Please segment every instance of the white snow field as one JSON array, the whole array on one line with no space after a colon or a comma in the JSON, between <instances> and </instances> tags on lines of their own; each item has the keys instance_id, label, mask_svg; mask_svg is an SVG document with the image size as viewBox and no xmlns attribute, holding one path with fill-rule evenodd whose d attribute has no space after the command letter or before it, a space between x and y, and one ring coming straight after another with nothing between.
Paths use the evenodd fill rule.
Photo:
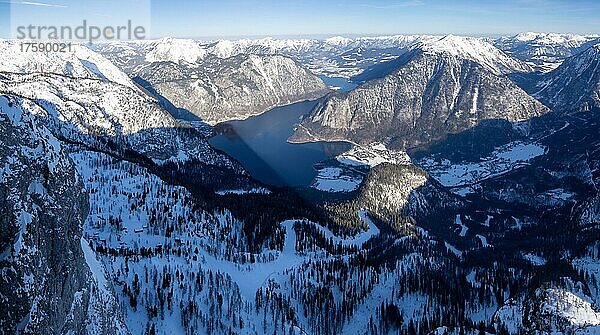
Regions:
<instances>
[{"instance_id":1,"label":"white snow field","mask_svg":"<svg viewBox=\"0 0 600 335\"><path fill-rule=\"evenodd\" d=\"M523 166L527 165L529 161L545 153L545 148L539 144L516 141L498 148L489 156L481 159L479 162L466 162L454 164L445 159L441 160L431 157L426 158L420 162L424 169L443 185L449 187L457 188L469 186L476 184L484 180L510 172Z\"/></svg>"}]
</instances>

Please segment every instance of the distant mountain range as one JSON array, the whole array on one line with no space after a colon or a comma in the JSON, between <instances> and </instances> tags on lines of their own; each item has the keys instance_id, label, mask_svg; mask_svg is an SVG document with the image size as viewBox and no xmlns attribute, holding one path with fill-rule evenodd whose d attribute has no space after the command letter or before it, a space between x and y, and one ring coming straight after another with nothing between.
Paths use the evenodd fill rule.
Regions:
<instances>
[{"instance_id":1,"label":"distant mountain range","mask_svg":"<svg viewBox=\"0 0 600 335\"><path fill-rule=\"evenodd\" d=\"M598 43L589 47L580 53L568 58L556 69L536 79L535 84L531 89L531 94L552 108L561 111L572 111L589 110L600 107L600 41Z\"/></svg>"},{"instance_id":2,"label":"distant mountain range","mask_svg":"<svg viewBox=\"0 0 600 335\"><path fill-rule=\"evenodd\" d=\"M509 37L503 37L493 41L494 45L516 58L525 61L538 71L547 72L556 68L567 58L583 51L592 45L600 42L600 35L584 35L528 32Z\"/></svg>"}]
</instances>

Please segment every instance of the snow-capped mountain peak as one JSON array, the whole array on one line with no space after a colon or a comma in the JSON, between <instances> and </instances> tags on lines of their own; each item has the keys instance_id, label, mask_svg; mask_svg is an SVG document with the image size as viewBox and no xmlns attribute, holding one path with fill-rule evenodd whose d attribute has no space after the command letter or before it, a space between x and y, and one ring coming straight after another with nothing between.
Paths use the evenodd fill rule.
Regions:
<instances>
[{"instance_id":1,"label":"snow-capped mountain peak","mask_svg":"<svg viewBox=\"0 0 600 335\"><path fill-rule=\"evenodd\" d=\"M215 55L220 58L226 58L231 57L231 55L235 54L237 47L238 47L236 43L230 40L219 40L213 45L212 50Z\"/></svg>"},{"instance_id":2,"label":"snow-capped mountain peak","mask_svg":"<svg viewBox=\"0 0 600 335\"><path fill-rule=\"evenodd\" d=\"M591 39L600 37L600 35L586 35L570 34L548 33L527 32L525 33L521 33L514 36L513 39L520 42L530 42L535 41L536 43L549 45L558 44L564 44L583 43Z\"/></svg>"},{"instance_id":3,"label":"snow-capped mountain peak","mask_svg":"<svg viewBox=\"0 0 600 335\"><path fill-rule=\"evenodd\" d=\"M517 72L528 72L532 69L525 64L517 60L512 58L491 44L479 38L458 36L454 35L448 35L439 39L421 44L419 48L426 52L435 53L446 53L461 58L473 61L487 68L496 74L505 74Z\"/></svg>"},{"instance_id":4,"label":"snow-capped mountain peak","mask_svg":"<svg viewBox=\"0 0 600 335\"><path fill-rule=\"evenodd\" d=\"M531 32L527 32L523 33L520 33L514 36L514 39L520 41L530 41L536 39L540 34L541 33Z\"/></svg>"},{"instance_id":5,"label":"snow-capped mountain peak","mask_svg":"<svg viewBox=\"0 0 600 335\"><path fill-rule=\"evenodd\" d=\"M178 64L182 62L193 63L204 58L208 52L197 41L186 39L181 39L165 38L160 40L155 44L150 52L146 56L146 60L149 62L172 62Z\"/></svg>"},{"instance_id":6,"label":"snow-capped mountain peak","mask_svg":"<svg viewBox=\"0 0 600 335\"><path fill-rule=\"evenodd\" d=\"M331 37L325 40L326 43L331 45L335 45L337 46L350 44L352 41L352 39L347 38L340 36L334 36L336 37Z\"/></svg>"}]
</instances>

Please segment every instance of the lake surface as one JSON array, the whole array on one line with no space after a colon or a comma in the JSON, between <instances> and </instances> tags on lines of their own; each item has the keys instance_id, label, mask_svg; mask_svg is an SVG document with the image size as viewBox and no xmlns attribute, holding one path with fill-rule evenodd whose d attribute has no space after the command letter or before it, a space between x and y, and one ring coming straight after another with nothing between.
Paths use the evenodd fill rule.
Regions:
<instances>
[{"instance_id":1,"label":"lake surface","mask_svg":"<svg viewBox=\"0 0 600 335\"><path fill-rule=\"evenodd\" d=\"M320 77L327 86L341 92L348 92L358 87L358 85L350 80L351 79L340 77L330 77L322 75Z\"/></svg>"},{"instance_id":2,"label":"lake surface","mask_svg":"<svg viewBox=\"0 0 600 335\"><path fill-rule=\"evenodd\" d=\"M349 145L337 143L321 143L291 144L286 141L293 133L294 126L299 123L302 117L310 113L318 102L308 101L273 109L263 114L241 121L231 121L220 125L216 128L221 130L221 134L215 136L208 141L214 147L224 151L241 162L250 174L255 178L267 184L279 186L306 187L310 186L317 173L314 167L315 164L329 159L338 154L348 149Z\"/></svg>"}]
</instances>

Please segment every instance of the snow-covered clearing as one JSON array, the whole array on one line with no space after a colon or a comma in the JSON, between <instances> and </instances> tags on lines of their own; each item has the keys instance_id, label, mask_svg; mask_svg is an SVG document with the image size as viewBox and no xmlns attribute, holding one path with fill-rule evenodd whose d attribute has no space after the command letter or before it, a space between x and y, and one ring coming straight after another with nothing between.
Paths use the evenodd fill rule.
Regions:
<instances>
[{"instance_id":1,"label":"snow-covered clearing","mask_svg":"<svg viewBox=\"0 0 600 335\"><path fill-rule=\"evenodd\" d=\"M445 159L438 159L429 157L421 161L420 165L427 171L437 180L445 186L450 187L463 187L478 183L486 179L501 175L528 164L528 161L545 153L545 147L534 143L526 143L517 141L498 148L489 156L480 160L479 162L465 162L458 164L454 164Z\"/></svg>"},{"instance_id":2,"label":"snow-covered clearing","mask_svg":"<svg viewBox=\"0 0 600 335\"><path fill-rule=\"evenodd\" d=\"M461 231L459 232L459 236L464 237L465 237L467 233L469 228L465 225L463 223L460 214L457 214L455 218L455 225L457 225L461 227Z\"/></svg>"},{"instance_id":3,"label":"snow-covered clearing","mask_svg":"<svg viewBox=\"0 0 600 335\"><path fill-rule=\"evenodd\" d=\"M350 192L356 190L360 185L363 179L359 176L353 176L346 174L344 169L337 167L326 167L319 170L311 187L322 191L331 192Z\"/></svg>"},{"instance_id":4,"label":"snow-covered clearing","mask_svg":"<svg viewBox=\"0 0 600 335\"><path fill-rule=\"evenodd\" d=\"M343 246L355 246L359 248L366 242L373 237L380 233L379 229L368 216L364 210L360 210L358 214L363 221L368 224L369 228L368 230L357 235L353 237L344 239L334 235L330 230L318 224L314 223L313 224L327 239L331 239L333 243L337 245L341 244Z\"/></svg>"}]
</instances>

